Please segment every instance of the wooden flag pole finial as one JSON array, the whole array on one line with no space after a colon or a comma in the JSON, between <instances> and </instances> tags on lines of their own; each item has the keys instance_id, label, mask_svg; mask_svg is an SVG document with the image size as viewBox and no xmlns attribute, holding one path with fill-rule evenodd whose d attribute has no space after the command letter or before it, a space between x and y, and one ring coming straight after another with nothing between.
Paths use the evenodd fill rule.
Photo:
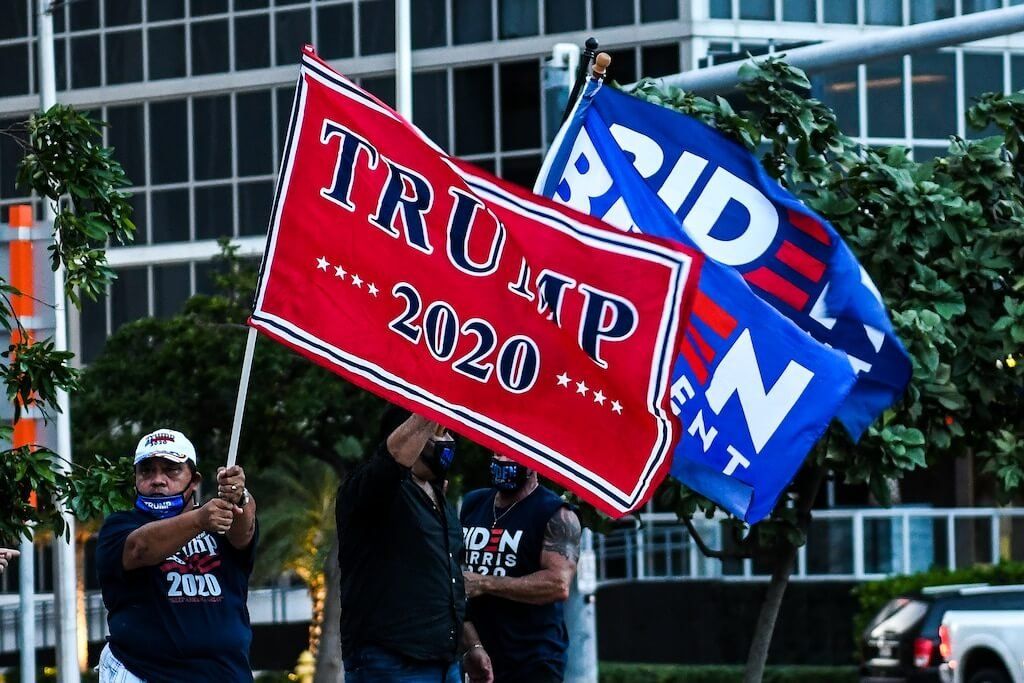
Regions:
<instances>
[{"instance_id":1,"label":"wooden flag pole finial","mask_svg":"<svg viewBox=\"0 0 1024 683\"><path fill-rule=\"evenodd\" d=\"M605 52L601 52L596 56L594 64L592 68L592 72L595 78L599 80L603 80L607 74L607 70L611 61L611 56Z\"/></svg>"}]
</instances>

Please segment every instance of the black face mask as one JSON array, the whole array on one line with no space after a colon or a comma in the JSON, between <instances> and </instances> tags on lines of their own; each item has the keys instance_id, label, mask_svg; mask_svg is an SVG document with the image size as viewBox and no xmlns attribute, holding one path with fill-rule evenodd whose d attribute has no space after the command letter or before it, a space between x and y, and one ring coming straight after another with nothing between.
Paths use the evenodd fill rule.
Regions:
<instances>
[{"instance_id":1,"label":"black face mask","mask_svg":"<svg viewBox=\"0 0 1024 683\"><path fill-rule=\"evenodd\" d=\"M491 481L493 487L501 491L508 492L519 490L525 485L529 475L528 469L519 463L492 459L490 467Z\"/></svg>"},{"instance_id":2,"label":"black face mask","mask_svg":"<svg viewBox=\"0 0 1024 683\"><path fill-rule=\"evenodd\" d=\"M456 454L456 445L454 441L428 441L420 454L420 458L438 481L443 480L451 466Z\"/></svg>"}]
</instances>

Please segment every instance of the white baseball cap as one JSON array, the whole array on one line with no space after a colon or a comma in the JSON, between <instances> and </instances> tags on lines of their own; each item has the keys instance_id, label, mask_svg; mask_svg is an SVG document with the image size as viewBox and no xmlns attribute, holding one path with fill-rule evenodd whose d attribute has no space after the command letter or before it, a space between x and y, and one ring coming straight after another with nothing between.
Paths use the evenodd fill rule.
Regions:
<instances>
[{"instance_id":1,"label":"white baseball cap","mask_svg":"<svg viewBox=\"0 0 1024 683\"><path fill-rule=\"evenodd\" d=\"M194 446L185 435L178 431L169 429L159 429L142 437L137 446L133 465L137 465L142 461L152 457L160 457L178 463L191 462L193 466L197 466L197 458Z\"/></svg>"}]
</instances>

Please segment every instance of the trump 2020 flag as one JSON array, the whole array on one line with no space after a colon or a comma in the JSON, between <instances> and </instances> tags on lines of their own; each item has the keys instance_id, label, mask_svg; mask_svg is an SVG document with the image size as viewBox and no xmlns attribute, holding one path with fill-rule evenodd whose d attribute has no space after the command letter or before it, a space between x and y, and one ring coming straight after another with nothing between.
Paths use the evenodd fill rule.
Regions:
<instances>
[{"instance_id":1,"label":"trump 2020 flag","mask_svg":"<svg viewBox=\"0 0 1024 683\"><path fill-rule=\"evenodd\" d=\"M775 181L746 149L698 120L611 89L591 86L577 111L587 135L566 138L560 148L562 156L576 158L599 139L631 160L632 174L678 219L688 240L710 258L736 270L756 294L820 342L845 353L858 380L836 416L855 441L882 412L902 396L911 375L911 361L893 329L877 288L833 227ZM633 204L622 197L620 186L590 169L571 166L556 188L550 175L543 193L620 225L629 225Z\"/></svg>"},{"instance_id":2,"label":"trump 2020 flag","mask_svg":"<svg viewBox=\"0 0 1024 683\"><path fill-rule=\"evenodd\" d=\"M723 262L708 259L703 266L698 292L673 375L673 408L685 430L672 467L673 476L752 524L767 516L854 385L854 372L843 355L819 343L751 292L738 271ZM592 84L548 156L537 185L542 193L610 222L624 230L670 238L692 246L695 241L682 229L681 222L648 181L653 176L674 187L687 179L658 173L671 153L646 136L647 122L635 121L616 108L614 122L606 119L604 110L595 106L606 92L617 99L626 97ZM734 227L729 228L734 236L742 233Z\"/></svg>"},{"instance_id":3,"label":"trump 2020 flag","mask_svg":"<svg viewBox=\"0 0 1024 683\"><path fill-rule=\"evenodd\" d=\"M623 233L591 217L522 190L448 156L386 106L330 68L309 48L304 52L255 306L250 322L262 332L374 393L429 417L482 444L539 470L614 517L643 505L666 473L680 433L670 407L671 372L695 291L701 255L670 240Z\"/></svg>"}]
</instances>

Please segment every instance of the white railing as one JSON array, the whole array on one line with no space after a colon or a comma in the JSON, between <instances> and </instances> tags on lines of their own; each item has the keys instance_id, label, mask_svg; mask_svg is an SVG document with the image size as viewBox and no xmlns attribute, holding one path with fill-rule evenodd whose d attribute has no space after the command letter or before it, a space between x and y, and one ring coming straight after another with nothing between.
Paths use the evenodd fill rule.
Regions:
<instances>
[{"instance_id":1,"label":"white railing","mask_svg":"<svg viewBox=\"0 0 1024 683\"><path fill-rule=\"evenodd\" d=\"M816 510L805 545L799 551L793 580L837 580L852 581L875 580L898 574L908 574L936 567L956 568L1011 559L1024 560L1024 508L950 508L901 507ZM640 515L640 524L595 537L597 579L600 585L619 582L693 579L766 580L768 571L750 559L720 561L703 557L684 525L672 513L649 513ZM694 525L709 548L728 549L730 541L722 523L724 518L694 519Z\"/></svg>"},{"instance_id":2,"label":"white railing","mask_svg":"<svg viewBox=\"0 0 1024 683\"><path fill-rule=\"evenodd\" d=\"M252 589L247 597L251 623L256 624L302 622L309 622L312 614L312 606L307 589L303 587L285 588ZM0 599L0 653L17 652L18 618L19 609L16 595L2 595ZM41 594L36 596L36 644L40 648L52 647L55 643L53 594ZM99 592L88 592L86 596L86 620L90 643L101 641L108 634L105 609Z\"/></svg>"}]
</instances>

